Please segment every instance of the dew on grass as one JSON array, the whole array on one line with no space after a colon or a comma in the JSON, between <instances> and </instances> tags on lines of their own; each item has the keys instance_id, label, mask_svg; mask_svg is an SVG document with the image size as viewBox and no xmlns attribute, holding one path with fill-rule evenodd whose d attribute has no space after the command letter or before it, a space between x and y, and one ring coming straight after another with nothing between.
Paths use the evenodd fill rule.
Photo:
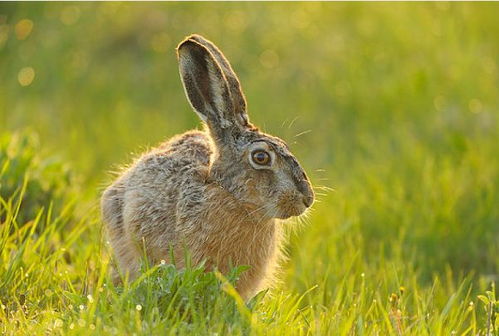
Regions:
<instances>
[{"instance_id":1,"label":"dew on grass","mask_svg":"<svg viewBox=\"0 0 499 336\"><path fill-rule=\"evenodd\" d=\"M18 73L18 81L21 86L26 87L24 86L29 86L33 81L35 77L35 70L31 67L23 67Z\"/></svg>"},{"instance_id":2,"label":"dew on grass","mask_svg":"<svg viewBox=\"0 0 499 336\"><path fill-rule=\"evenodd\" d=\"M469 102L468 106L470 111L475 114L481 113L483 109L483 105L482 102L478 99L471 99Z\"/></svg>"},{"instance_id":3,"label":"dew on grass","mask_svg":"<svg viewBox=\"0 0 499 336\"><path fill-rule=\"evenodd\" d=\"M15 26L15 33L18 40L24 40L29 36L32 31L34 25L32 20L26 19L21 19Z\"/></svg>"},{"instance_id":4,"label":"dew on grass","mask_svg":"<svg viewBox=\"0 0 499 336\"><path fill-rule=\"evenodd\" d=\"M79 309L82 310L86 309L85 308L85 306L83 305L79 305Z\"/></svg>"},{"instance_id":5,"label":"dew on grass","mask_svg":"<svg viewBox=\"0 0 499 336\"><path fill-rule=\"evenodd\" d=\"M469 311L473 310L474 306L474 302L472 301L471 300L468 307L468 311Z\"/></svg>"},{"instance_id":6,"label":"dew on grass","mask_svg":"<svg viewBox=\"0 0 499 336\"><path fill-rule=\"evenodd\" d=\"M142 306L139 304L137 304L135 308L137 311L141 311L142 310Z\"/></svg>"},{"instance_id":7,"label":"dew on grass","mask_svg":"<svg viewBox=\"0 0 499 336\"><path fill-rule=\"evenodd\" d=\"M68 6L64 8L63 9L60 14L60 21L64 24L69 26L77 22L80 17L80 8L76 6Z\"/></svg>"},{"instance_id":8,"label":"dew on grass","mask_svg":"<svg viewBox=\"0 0 499 336\"><path fill-rule=\"evenodd\" d=\"M393 304L397 304L399 298L397 294L396 293L392 293L389 298L389 302Z\"/></svg>"},{"instance_id":9,"label":"dew on grass","mask_svg":"<svg viewBox=\"0 0 499 336\"><path fill-rule=\"evenodd\" d=\"M260 63L266 68L275 68L279 63L279 57L277 53L273 50L265 50L260 56Z\"/></svg>"}]
</instances>

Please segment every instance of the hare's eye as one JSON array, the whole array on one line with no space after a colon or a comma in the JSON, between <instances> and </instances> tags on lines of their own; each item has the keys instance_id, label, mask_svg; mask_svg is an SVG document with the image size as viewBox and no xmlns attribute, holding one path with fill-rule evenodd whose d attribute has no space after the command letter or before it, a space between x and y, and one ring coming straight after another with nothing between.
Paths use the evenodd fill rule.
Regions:
<instances>
[{"instance_id":1,"label":"hare's eye","mask_svg":"<svg viewBox=\"0 0 499 336\"><path fill-rule=\"evenodd\" d=\"M270 163L270 158L271 160L269 153L263 150L257 150L252 153L252 159L256 164L261 165L269 165Z\"/></svg>"}]
</instances>

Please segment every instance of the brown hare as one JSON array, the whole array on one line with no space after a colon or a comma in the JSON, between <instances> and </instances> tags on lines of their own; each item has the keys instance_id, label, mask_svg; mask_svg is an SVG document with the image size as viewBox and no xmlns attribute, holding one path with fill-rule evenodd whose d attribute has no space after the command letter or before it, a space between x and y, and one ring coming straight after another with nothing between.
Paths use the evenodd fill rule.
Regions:
<instances>
[{"instance_id":1,"label":"brown hare","mask_svg":"<svg viewBox=\"0 0 499 336\"><path fill-rule=\"evenodd\" d=\"M236 265L247 265L251 268L243 273L237 283L237 289L243 298L249 298L257 292L272 273L280 252L281 233L279 220L302 214L314 202L314 193L306 174L283 140L260 131L249 122L245 97L238 79L224 55L213 43L198 35L191 35L179 44L177 51L180 75L188 100L205 125L205 131L192 130L174 137L139 158L104 191L101 202L103 220L120 269L134 278L140 270L141 258L145 255L152 264L169 259L172 250L177 267L184 267L185 249L189 251L193 264L205 261L208 269L216 268L223 272Z\"/></svg>"}]
</instances>

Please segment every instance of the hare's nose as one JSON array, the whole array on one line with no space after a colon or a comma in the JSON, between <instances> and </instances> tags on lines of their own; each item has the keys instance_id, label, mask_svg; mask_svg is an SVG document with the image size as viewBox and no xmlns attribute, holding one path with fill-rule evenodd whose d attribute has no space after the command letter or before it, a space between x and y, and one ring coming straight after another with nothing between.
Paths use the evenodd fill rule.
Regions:
<instances>
[{"instance_id":1,"label":"hare's nose","mask_svg":"<svg viewBox=\"0 0 499 336\"><path fill-rule=\"evenodd\" d=\"M314 200L314 199L313 195L304 195L302 200L304 204L307 208L311 206Z\"/></svg>"},{"instance_id":2,"label":"hare's nose","mask_svg":"<svg viewBox=\"0 0 499 336\"><path fill-rule=\"evenodd\" d=\"M303 179L305 180L300 181L297 186L302 195L302 199L303 203L307 208L311 206L314 200L314 193L312 188L308 180Z\"/></svg>"}]
</instances>

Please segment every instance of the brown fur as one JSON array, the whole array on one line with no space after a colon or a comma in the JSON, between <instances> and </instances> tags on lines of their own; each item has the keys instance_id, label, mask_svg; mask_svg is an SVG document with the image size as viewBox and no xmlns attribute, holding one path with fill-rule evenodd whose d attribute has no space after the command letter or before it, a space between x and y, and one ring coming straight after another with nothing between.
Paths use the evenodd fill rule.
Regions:
<instances>
[{"instance_id":1,"label":"brown fur","mask_svg":"<svg viewBox=\"0 0 499 336\"><path fill-rule=\"evenodd\" d=\"M178 54L181 77L190 104L207 125L206 131L190 131L175 137L142 156L110 186L104 192L101 200L102 214L120 269L129 273L132 278L137 275L144 249L149 262L157 263L168 259L172 248L177 267L184 267L184 250L188 250L194 263L205 261L209 269L216 267L226 273L231 266L249 265L250 269L243 273L237 284L237 289L244 298L252 297L271 275L279 256L282 238L280 222L275 219L299 215L312 204L314 197L313 191L305 173L282 140L263 133L249 123L244 96L238 79L222 53L210 42L198 35L191 35L178 46ZM264 150L272 155L272 164L267 167L260 167L250 160L252 150Z\"/></svg>"}]
</instances>

